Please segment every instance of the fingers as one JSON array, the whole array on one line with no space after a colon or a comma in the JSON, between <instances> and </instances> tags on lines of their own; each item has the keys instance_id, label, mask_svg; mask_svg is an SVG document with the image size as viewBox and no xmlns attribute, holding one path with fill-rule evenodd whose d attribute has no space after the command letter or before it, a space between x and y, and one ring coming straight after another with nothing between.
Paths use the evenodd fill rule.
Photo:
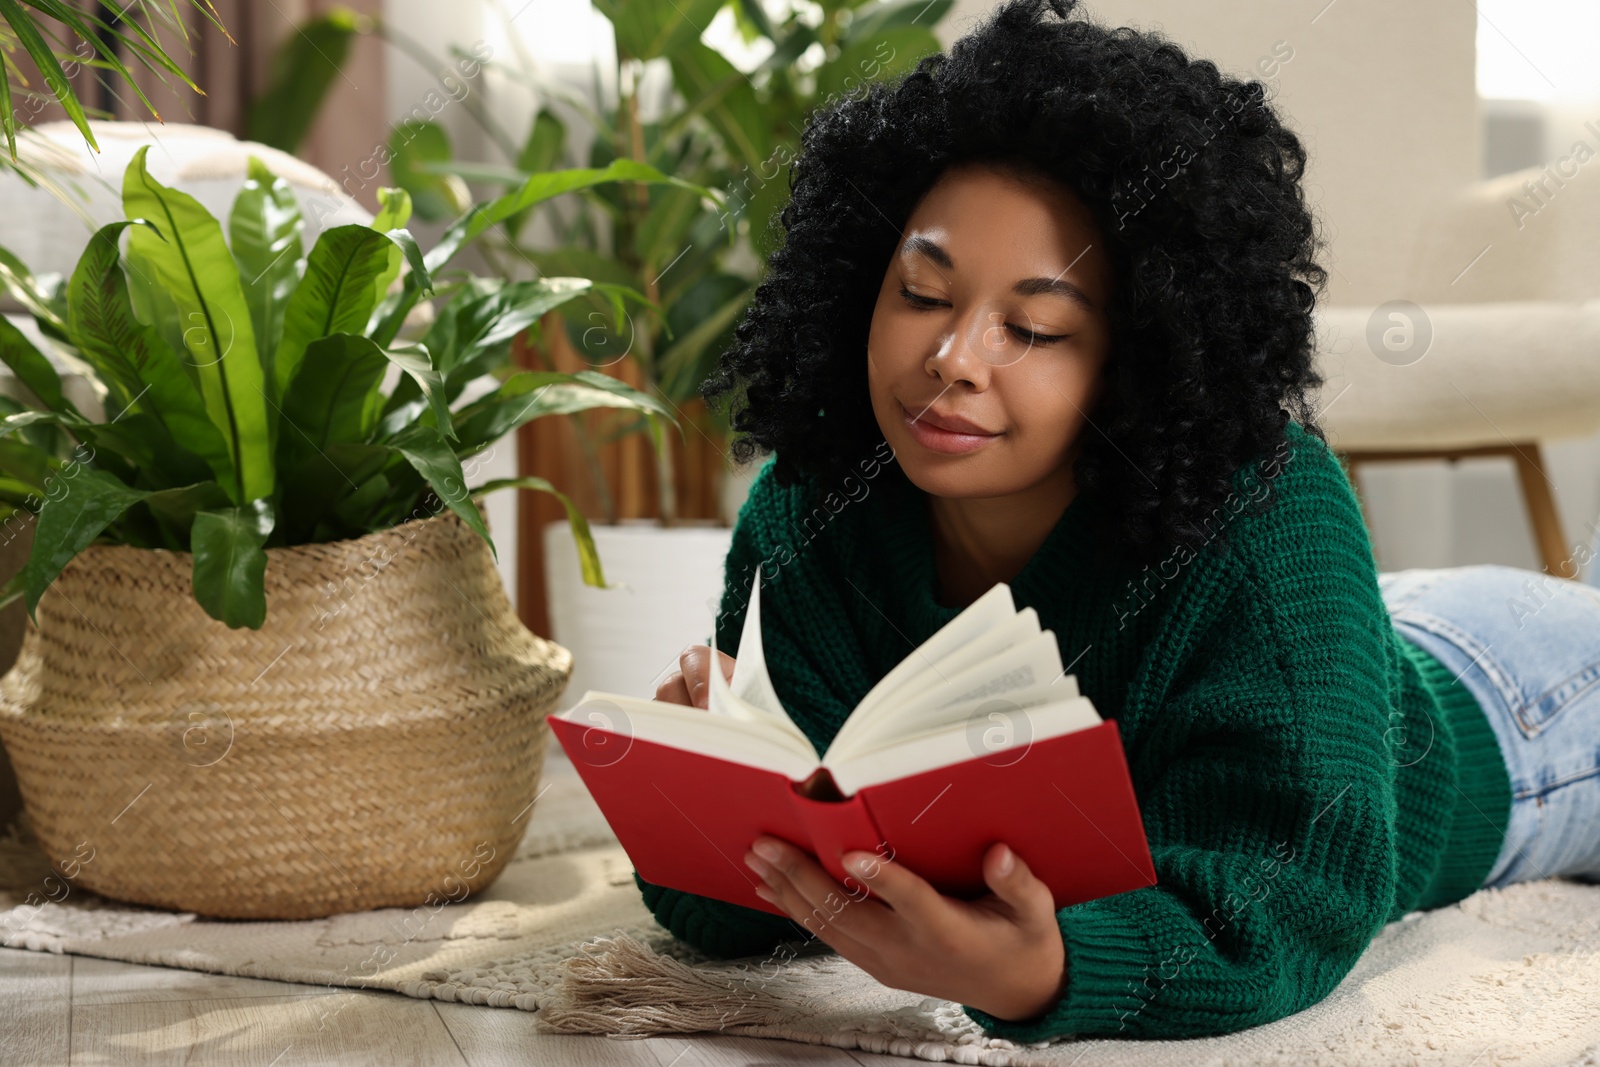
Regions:
<instances>
[{"instance_id":1,"label":"fingers","mask_svg":"<svg viewBox=\"0 0 1600 1067\"><path fill-rule=\"evenodd\" d=\"M654 699L660 701L685 705L693 705L687 688L684 677L680 670L674 670L657 686Z\"/></svg>"},{"instance_id":2,"label":"fingers","mask_svg":"<svg viewBox=\"0 0 1600 1067\"><path fill-rule=\"evenodd\" d=\"M705 645L689 645L680 655L677 667L658 684L655 694L655 700L703 708L708 708L710 647ZM717 656L725 679L731 681L736 663L736 659L718 650Z\"/></svg>"},{"instance_id":3,"label":"fingers","mask_svg":"<svg viewBox=\"0 0 1600 1067\"><path fill-rule=\"evenodd\" d=\"M842 886L812 855L790 844L763 834L757 842L777 845L777 858L769 860L752 851L746 853L745 863L766 881L767 898L780 906L806 931L860 962L864 950L876 956L899 936L894 914L881 902L870 899L860 881L854 878Z\"/></svg>"},{"instance_id":4,"label":"fingers","mask_svg":"<svg viewBox=\"0 0 1600 1067\"><path fill-rule=\"evenodd\" d=\"M707 708L709 698L711 649L706 645L689 645L679 657L680 674L688 696L687 703L700 708ZM731 681L736 659L718 650L717 657L725 679Z\"/></svg>"},{"instance_id":5,"label":"fingers","mask_svg":"<svg viewBox=\"0 0 1600 1067\"><path fill-rule=\"evenodd\" d=\"M899 915L914 924L928 926L949 918L949 904L945 897L923 878L896 862L891 850L884 854L862 851L846 852L842 858L843 865L862 884L868 887Z\"/></svg>"}]
</instances>

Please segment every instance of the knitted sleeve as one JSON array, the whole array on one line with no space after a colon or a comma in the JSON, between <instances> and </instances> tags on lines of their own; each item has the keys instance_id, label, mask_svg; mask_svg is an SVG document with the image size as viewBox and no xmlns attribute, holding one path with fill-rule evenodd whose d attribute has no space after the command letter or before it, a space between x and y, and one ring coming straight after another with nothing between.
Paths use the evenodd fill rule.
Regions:
<instances>
[{"instance_id":1,"label":"knitted sleeve","mask_svg":"<svg viewBox=\"0 0 1600 1067\"><path fill-rule=\"evenodd\" d=\"M769 953L783 939L809 937L793 922L785 917L706 897L645 882L635 871L634 879L641 891L644 902L660 925L677 937L709 955L725 959Z\"/></svg>"},{"instance_id":2,"label":"knitted sleeve","mask_svg":"<svg viewBox=\"0 0 1600 1067\"><path fill-rule=\"evenodd\" d=\"M1319 1002L1341 981L1386 922L1396 883L1394 762L1386 748L1388 686L1375 563L1355 499L1335 459L1315 442L1286 465L1275 510L1257 520L1233 519L1238 549L1224 565L1203 552L1170 609L1126 717L1146 716L1141 742L1128 758L1158 880L1151 886L1061 909L1056 915L1065 945L1067 980L1063 996L1037 1018L1007 1022L965 1005L964 1012L991 1034L1024 1043L1067 1034L1179 1039L1227 1033L1277 1020Z\"/></svg>"}]
</instances>

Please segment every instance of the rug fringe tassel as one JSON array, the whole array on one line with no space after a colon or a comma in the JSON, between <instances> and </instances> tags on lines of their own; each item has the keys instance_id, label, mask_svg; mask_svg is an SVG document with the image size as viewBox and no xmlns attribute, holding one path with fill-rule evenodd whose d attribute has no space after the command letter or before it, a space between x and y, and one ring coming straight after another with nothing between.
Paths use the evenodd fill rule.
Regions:
<instances>
[{"instance_id":1,"label":"rug fringe tassel","mask_svg":"<svg viewBox=\"0 0 1600 1067\"><path fill-rule=\"evenodd\" d=\"M720 978L659 953L627 932L619 931L615 936L594 938L578 947L581 954L560 963L561 984L537 1013L541 1029L551 1032L603 1034L619 1038L720 1030L728 1026L772 1024L792 1013L792 1005L766 990L725 976Z\"/></svg>"}]
</instances>

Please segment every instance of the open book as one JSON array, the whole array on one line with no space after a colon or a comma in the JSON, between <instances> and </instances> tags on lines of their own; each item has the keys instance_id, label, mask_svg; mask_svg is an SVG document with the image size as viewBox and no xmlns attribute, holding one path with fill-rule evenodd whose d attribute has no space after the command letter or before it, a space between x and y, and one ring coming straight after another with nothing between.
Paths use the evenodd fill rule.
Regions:
<instances>
[{"instance_id":1,"label":"open book","mask_svg":"<svg viewBox=\"0 0 1600 1067\"><path fill-rule=\"evenodd\" d=\"M843 868L839 853L861 849L901 863L947 894L969 898L989 893L980 869L986 848L1003 839L1053 891L1057 908L1156 882L1116 723L1102 719L1062 666L1054 633L1041 629L1033 608L1016 609L1008 585L997 584L919 646L866 693L821 753L784 709L763 658L759 573L753 585L731 682L713 667L707 709L590 690L575 707L547 719L638 872L645 881L781 914L781 909L754 895L760 881L741 859L759 834L775 835L811 852L843 886L861 896L863 883Z\"/></svg>"}]
</instances>

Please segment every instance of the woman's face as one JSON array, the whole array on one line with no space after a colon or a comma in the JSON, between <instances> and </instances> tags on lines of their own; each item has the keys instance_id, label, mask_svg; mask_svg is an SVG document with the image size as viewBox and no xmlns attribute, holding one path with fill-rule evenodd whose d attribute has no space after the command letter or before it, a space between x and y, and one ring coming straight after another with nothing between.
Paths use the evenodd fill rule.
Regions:
<instances>
[{"instance_id":1,"label":"woman's face","mask_svg":"<svg viewBox=\"0 0 1600 1067\"><path fill-rule=\"evenodd\" d=\"M1068 188L1052 183L1024 183L983 165L965 164L949 168L914 209L885 274L873 314L868 340L869 390L878 425L910 480L926 492L941 497L993 497L1027 490L1071 463L1073 446L1096 397L1110 344L1107 311L1113 275L1098 228L1087 208Z\"/></svg>"}]
</instances>

